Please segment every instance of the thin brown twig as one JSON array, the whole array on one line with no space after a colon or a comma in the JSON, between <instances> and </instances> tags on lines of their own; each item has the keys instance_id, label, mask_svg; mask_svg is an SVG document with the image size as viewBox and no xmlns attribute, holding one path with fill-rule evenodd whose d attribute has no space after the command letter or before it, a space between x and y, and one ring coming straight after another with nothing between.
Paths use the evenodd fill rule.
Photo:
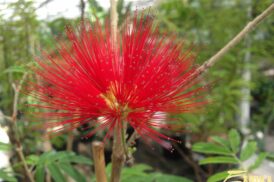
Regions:
<instances>
[{"instance_id":1,"label":"thin brown twig","mask_svg":"<svg viewBox=\"0 0 274 182\"><path fill-rule=\"evenodd\" d=\"M173 145L176 150L185 161L193 168L195 175L196 178L198 182L202 182L203 181L201 176L200 173L201 172L203 172L199 166L194 162L196 161L193 161L192 157L187 155L188 154L186 154L179 148L178 144L174 143Z\"/></svg>"},{"instance_id":2,"label":"thin brown twig","mask_svg":"<svg viewBox=\"0 0 274 182\"><path fill-rule=\"evenodd\" d=\"M111 7L110 9L111 29L111 35L112 41L114 46L117 46L117 32L118 20L117 5L117 0L110 0Z\"/></svg>"},{"instance_id":3,"label":"thin brown twig","mask_svg":"<svg viewBox=\"0 0 274 182\"><path fill-rule=\"evenodd\" d=\"M22 86L27 77L28 73L26 71L23 76L18 85L17 85L14 83L13 82L12 86L14 90L13 110L13 111L10 122L9 123L10 132L9 136L11 140L16 146L16 151L20 160L22 162L27 178L28 176L28 181L33 182L35 182L33 176L26 163L22 145L18 137L17 138L16 128L16 124L18 112L18 108L19 96Z\"/></svg>"},{"instance_id":4,"label":"thin brown twig","mask_svg":"<svg viewBox=\"0 0 274 182\"><path fill-rule=\"evenodd\" d=\"M136 129L131 135L129 138L127 142L127 146L130 147L132 147L135 143L136 139L140 138L139 137L138 132L137 134Z\"/></svg>"},{"instance_id":5,"label":"thin brown twig","mask_svg":"<svg viewBox=\"0 0 274 182\"><path fill-rule=\"evenodd\" d=\"M211 67L232 48L238 44L246 35L250 32L261 22L268 16L273 12L274 8L274 3L273 3L259 15L254 19L247 24L237 35L222 48L214 55L209 59L203 63L203 65L199 67L195 73L196 74L201 74Z\"/></svg>"},{"instance_id":6,"label":"thin brown twig","mask_svg":"<svg viewBox=\"0 0 274 182\"><path fill-rule=\"evenodd\" d=\"M74 136L72 131L68 133L67 139L67 143L66 150L68 151L72 151L73 149Z\"/></svg>"},{"instance_id":7,"label":"thin brown twig","mask_svg":"<svg viewBox=\"0 0 274 182\"><path fill-rule=\"evenodd\" d=\"M128 149L134 146L136 142L136 140L140 137L137 132L134 131L130 136L129 139L128 139L125 147ZM132 153L127 152L126 155L126 163L128 166L132 166L134 163L134 159Z\"/></svg>"},{"instance_id":8,"label":"thin brown twig","mask_svg":"<svg viewBox=\"0 0 274 182\"><path fill-rule=\"evenodd\" d=\"M24 74L17 87L14 82L13 84L12 82L12 86L14 90L14 95L13 108L12 119L15 123L16 120L16 117L18 113L18 109L17 108L19 97L20 91L22 87L22 85L24 82L28 74L29 73L24 73Z\"/></svg>"},{"instance_id":9,"label":"thin brown twig","mask_svg":"<svg viewBox=\"0 0 274 182\"><path fill-rule=\"evenodd\" d=\"M40 4L35 10L37 10L41 8L46 5L52 1L54 0L46 0Z\"/></svg>"},{"instance_id":10,"label":"thin brown twig","mask_svg":"<svg viewBox=\"0 0 274 182\"><path fill-rule=\"evenodd\" d=\"M81 20L82 21L84 21L85 15L85 7L86 5L84 0L80 0L80 10L81 16L80 14Z\"/></svg>"}]
</instances>

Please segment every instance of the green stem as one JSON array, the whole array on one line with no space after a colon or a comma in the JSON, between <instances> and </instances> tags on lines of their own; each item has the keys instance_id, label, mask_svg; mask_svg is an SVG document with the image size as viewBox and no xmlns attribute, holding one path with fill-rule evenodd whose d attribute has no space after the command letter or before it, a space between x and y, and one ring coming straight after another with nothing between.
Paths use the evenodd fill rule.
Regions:
<instances>
[{"instance_id":1,"label":"green stem","mask_svg":"<svg viewBox=\"0 0 274 182\"><path fill-rule=\"evenodd\" d=\"M122 140L123 147L126 158L128 158L128 148L126 147L128 147L126 143L125 134L126 136L126 130L127 126L125 122L124 124L121 125L123 125L121 130Z\"/></svg>"}]
</instances>

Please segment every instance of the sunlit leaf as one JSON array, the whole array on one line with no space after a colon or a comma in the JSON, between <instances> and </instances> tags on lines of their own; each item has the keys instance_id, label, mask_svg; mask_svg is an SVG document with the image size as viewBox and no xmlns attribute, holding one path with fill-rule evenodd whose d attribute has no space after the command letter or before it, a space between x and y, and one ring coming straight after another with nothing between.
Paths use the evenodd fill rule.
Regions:
<instances>
[{"instance_id":1,"label":"sunlit leaf","mask_svg":"<svg viewBox=\"0 0 274 182\"><path fill-rule=\"evenodd\" d=\"M59 167L59 166L53 163L52 163L47 166L51 175L56 182L66 182L66 180Z\"/></svg>"},{"instance_id":2,"label":"sunlit leaf","mask_svg":"<svg viewBox=\"0 0 274 182\"><path fill-rule=\"evenodd\" d=\"M84 176L70 164L68 163L60 163L59 166L61 170L65 172L68 176L72 177L76 182L84 182L86 181L85 176Z\"/></svg>"},{"instance_id":3,"label":"sunlit leaf","mask_svg":"<svg viewBox=\"0 0 274 182\"><path fill-rule=\"evenodd\" d=\"M256 151L257 147L257 143L253 141L252 142L248 142L247 144L241 152L240 157L241 160L244 161L250 158Z\"/></svg>"},{"instance_id":4,"label":"sunlit leaf","mask_svg":"<svg viewBox=\"0 0 274 182\"><path fill-rule=\"evenodd\" d=\"M260 153L253 164L249 166L248 170L251 171L259 167L265 159L267 157L267 153Z\"/></svg>"},{"instance_id":5,"label":"sunlit leaf","mask_svg":"<svg viewBox=\"0 0 274 182\"><path fill-rule=\"evenodd\" d=\"M192 146L192 150L196 152L206 153L207 154L218 154L227 155L231 155L231 151L230 151L222 146L217 145L212 143L208 143L200 142L201 143L197 143Z\"/></svg>"},{"instance_id":6,"label":"sunlit leaf","mask_svg":"<svg viewBox=\"0 0 274 182\"><path fill-rule=\"evenodd\" d=\"M220 172L215 174L211 176L207 179L207 182L218 182L222 181L229 175L227 171L222 171L224 172Z\"/></svg>"},{"instance_id":7,"label":"sunlit leaf","mask_svg":"<svg viewBox=\"0 0 274 182\"><path fill-rule=\"evenodd\" d=\"M43 165L38 165L35 171L35 181L38 182L44 182L45 176L45 169Z\"/></svg>"},{"instance_id":8,"label":"sunlit leaf","mask_svg":"<svg viewBox=\"0 0 274 182\"><path fill-rule=\"evenodd\" d=\"M11 149L11 145L6 143L0 142L0 151L9 151Z\"/></svg>"},{"instance_id":9,"label":"sunlit leaf","mask_svg":"<svg viewBox=\"0 0 274 182\"><path fill-rule=\"evenodd\" d=\"M215 164L220 163L226 163L233 164L237 164L238 162L235 158L231 157L210 157L203 159L199 161L199 164L208 164L217 163Z\"/></svg>"},{"instance_id":10,"label":"sunlit leaf","mask_svg":"<svg viewBox=\"0 0 274 182\"><path fill-rule=\"evenodd\" d=\"M14 175L10 172L3 170L5 169L0 169L0 179L1 179L8 182L17 182L17 180Z\"/></svg>"},{"instance_id":11,"label":"sunlit leaf","mask_svg":"<svg viewBox=\"0 0 274 182\"><path fill-rule=\"evenodd\" d=\"M234 129L232 129L231 131L230 129L229 135L229 139L230 145L232 149L233 152L235 153L239 151L240 141L240 136L238 132Z\"/></svg>"}]
</instances>

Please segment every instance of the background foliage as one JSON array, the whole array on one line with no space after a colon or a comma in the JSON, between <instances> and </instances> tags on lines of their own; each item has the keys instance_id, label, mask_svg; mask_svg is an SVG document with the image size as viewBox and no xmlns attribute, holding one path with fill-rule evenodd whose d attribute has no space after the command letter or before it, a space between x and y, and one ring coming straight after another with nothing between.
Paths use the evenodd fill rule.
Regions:
<instances>
[{"instance_id":1,"label":"background foliage","mask_svg":"<svg viewBox=\"0 0 274 182\"><path fill-rule=\"evenodd\" d=\"M274 60L274 37L273 14L236 47L222 58L203 78L204 83L212 83L208 96L212 102L202 113L174 116L180 118L190 132L177 134L170 133L170 135L183 141L183 144L174 144L176 150L172 153L155 144L147 145L141 141L137 142L137 150L134 154L136 164L132 167L124 168L122 181L206 181L217 181L225 178L229 169L244 168L252 172L264 159L273 160L274 147L265 142L274 135L274 84L273 80ZM255 17L273 2L270 0L260 1L256 0L164 0L156 1L149 11L159 25L160 33L176 34L178 42L184 40L186 48L193 45L193 51L197 57L197 63L201 64L221 48L246 25L246 23ZM64 27L69 24L75 25L80 22L80 17L68 19L63 16L49 20L38 19L34 2L26 0L19 0L11 3L4 1L5 6L13 12L8 16L0 11L0 110L4 115L0 117L0 126L9 131L9 117L13 112L14 93L12 85L18 84L24 75L34 63L34 55L39 55L42 50L53 51L55 38L64 36ZM78 130L49 140L44 140L45 132L41 130L33 130L33 120L24 104L32 102L32 99L24 95L20 95L17 118L16 136L21 142L27 163L35 177L36 181L85 181L94 180L90 143L96 139L101 139L100 134L87 140L80 139ZM9 181L26 181L26 176L23 171L23 166L16 155L16 144L11 142L15 136L9 132L10 144L0 143L0 150L9 153L11 166L0 169L0 178ZM110 14L95 0L84 1L86 8L84 12L85 18L94 21L96 17L101 21ZM242 91L242 87L250 89L251 95L249 96L251 113L247 131L243 129L239 119L241 113L240 102L245 96ZM121 27L129 12L134 11L134 4L120 0L118 4L119 23ZM244 167L243 162L255 155L258 157L252 165ZM106 143L106 159L109 164L111 150L110 143ZM242 76L245 69L251 73L251 81L247 82ZM246 62L245 54L251 54L250 58ZM109 173L110 163L107 168Z\"/></svg>"}]
</instances>

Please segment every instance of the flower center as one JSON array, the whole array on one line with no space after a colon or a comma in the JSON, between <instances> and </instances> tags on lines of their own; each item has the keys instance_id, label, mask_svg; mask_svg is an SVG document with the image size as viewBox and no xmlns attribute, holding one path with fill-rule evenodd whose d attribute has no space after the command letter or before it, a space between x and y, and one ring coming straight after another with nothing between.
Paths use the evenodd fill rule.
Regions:
<instances>
[{"instance_id":1,"label":"flower center","mask_svg":"<svg viewBox=\"0 0 274 182\"><path fill-rule=\"evenodd\" d=\"M118 110L120 107L120 105L117 99L114 94L111 90L109 90L104 94L99 95L104 99L104 100L109 108L113 110Z\"/></svg>"},{"instance_id":2,"label":"flower center","mask_svg":"<svg viewBox=\"0 0 274 182\"><path fill-rule=\"evenodd\" d=\"M130 112L130 109L127 104L121 103L120 103L116 97L116 93L114 84L111 84L108 89L105 93L100 95L104 100L108 107L112 110L113 110L122 115L125 116Z\"/></svg>"}]
</instances>

